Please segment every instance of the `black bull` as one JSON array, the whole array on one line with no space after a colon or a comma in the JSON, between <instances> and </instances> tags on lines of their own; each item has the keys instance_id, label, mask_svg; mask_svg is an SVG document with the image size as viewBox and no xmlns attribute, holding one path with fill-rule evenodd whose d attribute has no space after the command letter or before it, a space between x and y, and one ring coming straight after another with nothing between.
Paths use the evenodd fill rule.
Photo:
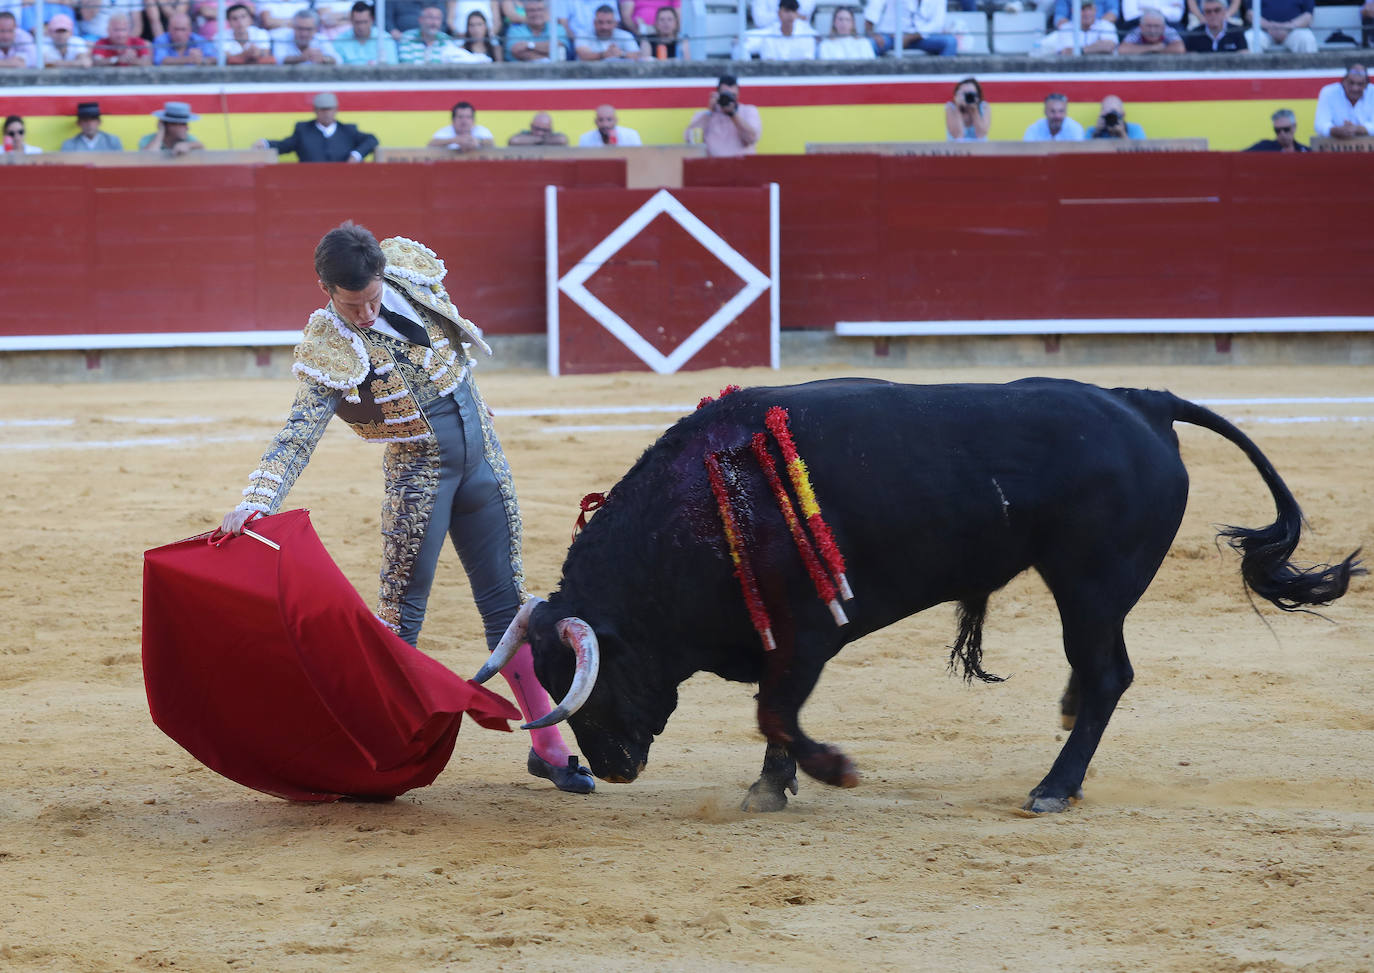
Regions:
<instances>
[{"instance_id":1,"label":"black bull","mask_svg":"<svg viewBox=\"0 0 1374 973\"><path fill-rule=\"evenodd\" d=\"M1166 392L1102 388L1039 377L1004 385L909 386L861 379L735 391L685 417L664 433L615 487L568 552L559 589L530 615L529 634L539 678L557 699L570 688L574 658L554 630L560 618L579 616L595 630L601 670L588 699L569 720L592 771L607 781L630 782L643 770L651 744L676 706L678 685L699 670L758 685L758 724L768 743L761 778L750 788L746 809L778 810L796 788L796 765L825 784L854 786L858 773L841 750L807 737L798 716L825 663L847 643L939 603L957 602L960 631L951 658L970 676L991 679L981 668L981 627L989 595L1028 567L1037 570L1057 602L1077 696L1077 720L1058 757L1024 806L1033 811L1063 811L1077 794L1115 706L1134 677L1123 637L1123 622L1160 567L1183 517L1189 483L1172 426L1176 420L1204 427L1232 442L1251 460L1274 497L1276 522L1257 530L1229 526L1220 532L1240 554L1243 579L1252 591L1287 611L1340 598L1357 568L1356 552L1338 564L1301 568L1290 562L1303 523L1298 505L1270 463L1248 437L1215 413ZM844 604L849 623L838 626L815 589L749 443L772 406L781 406L846 566L854 598ZM746 609L703 460L714 452L739 474L732 491L745 551L751 559L778 648L765 651Z\"/></svg>"}]
</instances>

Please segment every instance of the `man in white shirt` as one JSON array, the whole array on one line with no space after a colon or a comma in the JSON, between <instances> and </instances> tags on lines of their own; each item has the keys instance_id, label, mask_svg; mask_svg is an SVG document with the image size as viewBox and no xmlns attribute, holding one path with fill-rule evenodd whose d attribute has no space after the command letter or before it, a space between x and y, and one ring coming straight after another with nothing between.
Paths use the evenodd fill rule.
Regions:
<instances>
[{"instance_id":1,"label":"man in white shirt","mask_svg":"<svg viewBox=\"0 0 1374 973\"><path fill-rule=\"evenodd\" d=\"M592 34L588 36L577 35L575 42L575 50L578 61L621 60L638 60L642 55L636 39L629 32L617 27L617 14L609 4L602 4L595 11Z\"/></svg>"},{"instance_id":2,"label":"man in white shirt","mask_svg":"<svg viewBox=\"0 0 1374 973\"><path fill-rule=\"evenodd\" d=\"M37 68L37 51L32 35L18 26L15 14L3 10L0 14L0 68Z\"/></svg>"},{"instance_id":3,"label":"man in white shirt","mask_svg":"<svg viewBox=\"0 0 1374 973\"><path fill-rule=\"evenodd\" d=\"M55 14L48 23L48 36L43 39L44 67L54 68L73 67L91 67L90 44L75 34L74 22L67 14Z\"/></svg>"},{"instance_id":4,"label":"man in white shirt","mask_svg":"<svg viewBox=\"0 0 1374 973\"><path fill-rule=\"evenodd\" d=\"M779 18L776 0L751 0L751 16L753 24L756 29L762 29L774 27L778 24ZM799 0L798 12L801 18L809 22L813 15L818 0Z\"/></svg>"},{"instance_id":5,"label":"man in white shirt","mask_svg":"<svg viewBox=\"0 0 1374 973\"><path fill-rule=\"evenodd\" d=\"M494 135L487 128L475 124L475 107L467 101L460 101L451 108L451 123L435 132L428 144L429 147L444 148L460 151L469 151L492 147L494 143Z\"/></svg>"},{"instance_id":6,"label":"man in white shirt","mask_svg":"<svg viewBox=\"0 0 1374 973\"><path fill-rule=\"evenodd\" d=\"M1058 93L1051 93L1044 98L1044 117L1031 124L1024 133L1023 140L1028 142L1045 141L1082 141L1085 131L1079 122L1067 117L1068 96Z\"/></svg>"},{"instance_id":7,"label":"man in white shirt","mask_svg":"<svg viewBox=\"0 0 1374 973\"><path fill-rule=\"evenodd\" d=\"M288 39L274 39L275 52L281 64L296 64L300 63L330 65L338 62L337 54L332 45L320 32L321 26L318 13L309 9L302 9L293 16Z\"/></svg>"},{"instance_id":8,"label":"man in white shirt","mask_svg":"<svg viewBox=\"0 0 1374 973\"><path fill-rule=\"evenodd\" d=\"M636 130L618 125L618 117L615 108L607 103L598 107L595 117L595 128L583 134L576 144L580 147L627 146L642 146L641 137Z\"/></svg>"},{"instance_id":9,"label":"man in white shirt","mask_svg":"<svg viewBox=\"0 0 1374 973\"><path fill-rule=\"evenodd\" d=\"M1374 97L1369 93L1367 70L1363 65L1357 63L1350 65L1341 81L1324 86L1319 93L1313 127L1316 135L1340 139L1350 139L1374 134Z\"/></svg>"},{"instance_id":10,"label":"man in white shirt","mask_svg":"<svg viewBox=\"0 0 1374 973\"><path fill-rule=\"evenodd\" d=\"M776 8L777 20L773 26L749 31L744 43L746 53L757 56L764 61L814 60L816 56L817 33L807 21L801 18L799 0L779 0Z\"/></svg>"},{"instance_id":11,"label":"man in white shirt","mask_svg":"<svg viewBox=\"0 0 1374 973\"><path fill-rule=\"evenodd\" d=\"M276 62L272 52L272 39L266 30L253 24L253 12L244 4L236 3L226 10L226 23L230 35L222 41L227 64L270 64Z\"/></svg>"},{"instance_id":12,"label":"man in white shirt","mask_svg":"<svg viewBox=\"0 0 1374 973\"><path fill-rule=\"evenodd\" d=\"M893 49L898 29L903 35L904 49L917 49L931 55L951 56L957 53L957 40L953 34L942 33L947 9L945 0L868 0L864 13L868 35L873 39L877 52L880 56Z\"/></svg>"},{"instance_id":13,"label":"man in white shirt","mask_svg":"<svg viewBox=\"0 0 1374 973\"><path fill-rule=\"evenodd\" d=\"M1080 51L1085 54L1110 54L1116 51L1119 38L1114 24L1098 19L1095 0L1081 0L1080 27L1076 30L1067 23L1046 35L1039 43L1035 53L1042 56L1073 55L1075 34L1078 35Z\"/></svg>"}]
</instances>

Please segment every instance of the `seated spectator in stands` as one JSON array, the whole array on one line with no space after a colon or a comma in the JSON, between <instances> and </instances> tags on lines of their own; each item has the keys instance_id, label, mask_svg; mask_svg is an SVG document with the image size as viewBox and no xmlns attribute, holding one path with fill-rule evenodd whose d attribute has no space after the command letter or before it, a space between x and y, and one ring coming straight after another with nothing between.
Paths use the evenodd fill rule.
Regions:
<instances>
[{"instance_id":1,"label":"seated spectator in stands","mask_svg":"<svg viewBox=\"0 0 1374 973\"><path fill-rule=\"evenodd\" d=\"M511 24L526 24L526 18L523 0L499 0L500 17L494 20L492 24L503 24L507 30Z\"/></svg>"},{"instance_id":2,"label":"seated spectator in stands","mask_svg":"<svg viewBox=\"0 0 1374 973\"><path fill-rule=\"evenodd\" d=\"M291 39L274 41L274 51L281 64L309 64L330 65L338 63L338 56L331 42L321 34L319 15L313 10L304 7L293 15L291 22Z\"/></svg>"},{"instance_id":3,"label":"seated spectator in stands","mask_svg":"<svg viewBox=\"0 0 1374 973\"><path fill-rule=\"evenodd\" d=\"M420 15L424 8L431 4L434 0L387 0L385 7L385 32L399 43L403 33L420 28ZM439 27L443 27L443 11L441 10Z\"/></svg>"},{"instance_id":4,"label":"seated spectator in stands","mask_svg":"<svg viewBox=\"0 0 1374 973\"><path fill-rule=\"evenodd\" d=\"M840 7L835 10L832 18L831 31L828 36L820 40L817 46L817 58L821 60L863 60L876 58L876 52L872 43L868 38L857 35L854 9L847 7Z\"/></svg>"},{"instance_id":5,"label":"seated spectator in stands","mask_svg":"<svg viewBox=\"0 0 1374 973\"><path fill-rule=\"evenodd\" d=\"M1116 26L1120 19L1120 0L1100 0L1096 4L1098 19ZM1055 0L1053 16L1054 27L1058 28L1070 25L1071 20L1072 4L1071 0Z\"/></svg>"},{"instance_id":6,"label":"seated spectator in stands","mask_svg":"<svg viewBox=\"0 0 1374 973\"><path fill-rule=\"evenodd\" d=\"M3 144L5 153L10 153L28 155L42 154L43 150L39 147L26 142L26 125L22 117L15 115L6 116L3 126L4 140Z\"/></svg>"},{"instance_id":7,"label":"seated spectator in stands","mask_svg":"<svg viewBox=\"0 0 1374 973\"><path fill-rule=\"evenodd\" d=\"M600 7L606 4L608 0L551 0L549 5L553 20L565 30L574 45L579 41L594 36L596 14ZM613 8L614 18L618 23L619 15Z\"/></svg>"},{"instance_id":8,"label":"seated spectator in stands","mask_svg":"<svg viewBox=\"0 0 1374 973\"><path fill-rule=\"evenodd\" d=\"M75 34L74 20L66 14L56 14L48 23L48 36L43 39L43 59L45 67L51 68L92 67L91 52L91 45L86 41Z\"/></svg>"},{"instance_id":9,"label":"seated spectator in stands","mask_svg":"<svg viewBox=\"0 0 1374 973\"><path fill-rule=\"evenodd\" d=\"M301 0L257 0L256 24L268 32L273 42L289 39L292 18L301 6Z\"/></svg>"},{"instance_id":10,"label":"seated spectator in stands","mask_svg":"<svg viewBox=\"0 0 1374 973\"><path fill-rule=\"evenodd\" d=\"M617 26L617 14L611 5L602 3L596 10L593 25L593 33L589 36L578 36L575 42L576 57L580 61L623 60L638 60L643 56L635 36Z\"/></svg>"},{"instance_id":11,"label":"seated spectator in stands","mask_svg":"<svg viewBox=\"0 0 1374 973\"><path fill-rule=\"evenodd\" d=\"M1259 34L1259 48L1261 53L1280 48L1292 53L1315 53L1318 49L1316 37L1310 27L1314 9L1314 0L1267 0L1261 4L1261 30ZM1247 17L1252 16L1247 9Z\"/></svg>"},{"instance_id":12,"label":"seated spectator in stands","mask_svg":"<svg viewBox=\"0 0 1374 973\"><path fill-rule=\"evenodd\" d=\"M682 33L679 12L675 6L663 6L658 8L654 21L653 29L645 35L641 43L641 49L646 56L659 60L690 60L689 39Z\"/></svg>"},{"instance_id":13,"label":"seated spectator in stands","mask_svg":"<svg viewBox=\"0 0 1374 973\"><path fill-rule=\"evenodd\" d=\"M0 68L37 68L37 51L32 35L18 26L14 13L7 11L0 11Z\"/></svg>"},{"instance_id":14,"label":"seated spectator in stands","mask_svg":"<svg viewBox=\"0 0 1374 973\"><path fill-rule=\"evenodd\" d=\"M152 50L147 41L133 35L129 15L118 13L110 16L108 22L108 35L95 43L92 52L92 61L95 66L149 66L152 62Z\"/></svg>"},{"instance_id":15,"label":"seated spectator in stands","mask_svg":"<svg viewBox=\"0 0 1374 973\"><path fill-rule=\"evenodd\" d=\"M180 11L169 16L167 33L156 38L153 44L153 63L158 66L214 64L217 60L215 49L208 40L193 32L189 14Z\"/></svg>"},{"instance_id":16,"label":"seated spectator in stands","mask_svg":"<svg viewBox=\"0 0 1374 973\"><path fill-rule=\"evenodd\" d=\"M672 10L674 22L680 26L681 19L680 10L681 0L620 0L619 4L622 24L633 33L643 36L661 32L659 24L659 12L664 9Z\"/></svg>"},{"instance_id":17,"label":"seated spectator in stands","mask_svg":"<svg viewBox=\"0 0 1374 973\"><path fill-rule=\"evenodd\" d=\"M443 11L438 5L426 4L418 14L418 26L403 32L397 42L398 62L402 64L433 64L450 62L452 58L445 52L454 45L452 37L441 29L443 25ZM389 2L387 8L389 13L391 6Z\"/></svg>"},{"instance_id":18,"label":"seated spectator in stands","mask_svg":"<svg viewBox=\"0 0 1374 973\"><path fill-rule=\"evenodd\" d=\"M1123 101L1118 96L1110 95L1103 99L1098 119L1092 128L1088 130L1086 137L1091 139L1106 138L1118 138L1143 139L1147 138L1145 131L1139 124L1126 121L1126 114Z\"/></svg>"},{"instance_id":19,"label":"seated spectator in stands","mask_svg":"<svg viewBox=\"0 0 1374 973\"><path fill-rule=\"evenodd\" d=\"M747 31L744 41L744 52L765 61L815 60L817 33L806 20L801 19L799 11L799 0L777 0L777 21L770 26Z\"/></svg>"},{"instance_id":20,"label":"seated spectator in stands","mask_svg":"<svg viewBox=\"0 0 1374 973\"><path fill-rule=\"evenodd\" d=\"M1096 0L1082 0L1080 12L1080 29L1074 30L1067 22L1043 37L1032 53L1041 56L1064 56L1073 55L1075 37L1083 54L1111 54L1117 50L1118 38L1115 26L1106 20L1098 19Z\"/></svg>"},{"instance_id":21,"label":"seated spectator in stands","mask_svg":"<svg viewBox=\"0 0 1374 973\"><path fill-rule=\"evenodd\" d=\"M228 36L222 41L227 65L275 64L276 60L272 52L272 40L266 30L254 25L252 12L245 4L235 3L226 10L226 24Z\"/></svg>"},{"instance_id":22,"label":"seated spectator in stands","mask_svg":"<svg viewBox=\"0 0 1374 973\"><path fill-rule=\"evenodd\" d=\"M61 152L84 151L124 151L122 141L115 135L101 131L101 116L99 103L93 101L78 103L76 120L80 133L64 141L61 146Z\"/></svg>"},{"instance_id":23,"label":"seated spectator in stands","mask_svg":"<svg viewBox=\"0 0 1374 973\"><path fill-rule=\"evenodd\" d=\"M551 115L547 112L537 112L532 118L529 128L510 137L508 146L546 145L551 146L568 146L568 139L566 135L555 131Z\"/></svg>"},{"instance_id":24,"label":"seated spectator in stands","mask_svg":"<svg viewBox=\"0 0 1374 973\"><path fill-rule=\"evenodd\" d=\"M873 41L878 54L882 55L893 49L895 36L899 28L903 32L903 49L917 49L931 55L953 55L957 53L957 39L951 34L942 33L946 15L946 0L868 0L864 13L867 34Z\"/></svg>"},{"instance_id":25,"label":"seated spectator in stands","mask_svg":"<svg viewBox=\"0 0 1374 973\"><path fill-rule=\"evenodd\" d=\"M564 29L549 18L549 8L545 0L525 0L524 7L525 22L511 24L507 30L505 50L507 61L536 62L566 59L568 36Z\"/></svg>"},{"instance_id":26,"label":"seated spectator in stands","mask_svg":"<svg viewBox=\"0 0 1374 973\"><path fill-rule=\"evenodd\" d=\"M1184 54L1186 49L1181 36L1175 28L1167 24L1164 16L1158 9L1148 8L1142 12L1138 25L1129 31L1118 46L1118 53L1122 55L1163 54Z\"/></svg>"},{"instance_id":27,"label":"seated spectator in stands","mask_svg":"<svg viewBox=\"0 0 1374 973\"><path fill-rule=\"evenodd\" d=\"M1324 86L1319 92L1314 121L1314 133L1319 136L1343 139L1362 137L1374 133L1374 96L1369 92L1367 70L1363 65L1357 63L1349 66L1341 81Z\"/></svg>"},{"instance_id":28,"label":"seated spectator in stands","mask_svg":"<svg viewBox=\"0 0 1374 973\"><path fill-rule=\"evenodd\" d=\"M157 151L169 156L182 156L191 152L205 149L203 144L189 133L189 123L199 119L198 115L192 113L188 104L183 102L170 101L165 103L162 109L151 114L158 120L156 132L142 137L137 145L139 150L152 152Z\"/></svg>"},{"instance_id":29,"label":"seated spectator in stands","mask_svg":"<svg viewBox=\"0 0 1374 973\"><path fill-rule=\"evenodd\" d=\"M0 9L8 10L15 15L18 28L25 31L33 38L44 36L47 24L51 22L52 17L61 14L74 18L76 14L75 7L59 2L45 2L43 12L44 20L40 23L38 19L38 12L34 0L0 0Z\"/></svg>"},{"instance_id":30,"label":"seated spectator in stands","mask_svg":"<svg viewBox=\"0 0 1374 973\"><path fill-rule=\"evenodd\" d=\"M987 141L991 122L991 108L983 97L981 86L976 79L969 76L956 84L952 97L945 107L947 141Z\"/></svg>"},{"instance_id":31,"label":"seated spectator in stands","mask_svg":"<svg viewBox=\"0 0 1374 973\"><path fill-rule=\"evenodd\" d=\"M1224 20L1238 27L1243 26L1241 18L1242 0L1222 0L1226 5ZM1186 0L1187 18L1187 23L1195 28L1205 23L1200 6L1200 0ZM1249 0L1244 4L1249 7ZM1188 39L1185 34L1185 44Z\"/></svg>"},{"instance_id":32,"label":"seated spectator in stands","mask_svg":"<svg viewBox=\"0 0 1374 973\"><path fill-rule=\"evenodd\" d=\"M365 0L357 0L350 9L351 32L336 38L333 42L340 63L347 65L363 65L396 64L398 59L395 41L389 36L375 28L375 15L373 5Z\"/></svg>"},{"instance_id":33,"label":"seated spectator in stands","mask_svg":"<svg viewBox=\"0 0 1374 973\"><path fill-rule=\"evenodd\" d=\"M619 125L616 109L607 103L598 107L595 114L595 127L581 136L576 144L580 147L629 146L642 146L641 136L636 130Z\"/></svg>"},{"instance_id":34,"label":"seated spectator in stands","mask_svg":"<svg viewBox=\"0 0 1374 973\"><path fill-rule=\"evenodd\" d=\"M1250 152L1264 151L1269 152L1304 153L1311 151L1309 147L1296 140L1296 118L1294 112L1285 108L1277 111L1271 116L1275 138L1258 141L1243 151Z\"/></svg>"},{"instance_id":35,"label":"seated spectator in stands","mask_svg":"<svg viewBox=\"0 0 1374 973\"><path fill-rule=\"evenodd\" d=\"M1201 11L1202 24L1184 37L1185 47L1189 52L1200 53L1229 52L1246 51L1248 46L1243 30L1228 23L1226 0L1202 0Z\"/></svg>"},{"instance_id":36,"label":"seated spectator in stands","mask_svg":"<svg viewBox=\"0 0 1374 973\"><path fill-rule=\"evenodd\" d=\"M473 10L468 14L464 38L460 46L465 51L475 56L484 56L492 62L504 60L504 52L497 38L492 33L487 17L480 10Z\"/></svg>"},{"instance_id":37,"label":"seated spectator in stands","mask_svg":"<svg viewBox=\"0 0 1374 973\"><path fill-rule=\"evenodd\" d=\"M76 35L92 45L107 34L108 18L112 11L108 9L104 0L76 0L74 21Z\"/></svg>"},{"instance_id":38,"label":"seated spectator in stands","mask_svg":"<svg viewBox=\"0 0 1374 973\"><path fill-rule=\"evenodd\" d=\"M708 103L708 108L697 113L684 131L684 141L690 144L703 143L708 157L729 157L753 154L761 136L762 124L757 107L740 103L738 81L734 75L721 75Z\"/></svg>"},{"instance_id":39,"label":"seated spectator in stands","mask_svg":"<svg viewBox=\"0 0 1374 973\"><path fill-rule=\"evenodd\" d=\"M493 147L495 138L489 129L475 124L475 107L467 101L458 101L451 110L451 120L450 124L438 130L427 144L431 147L468 151Z\"/></svg>"},{"instance_id":40,"label":"seated spectator in stands","mask_svg":"<svg viewBox=\"0 0 1374 973\"><path fill-rule=\"evenodd\" d=\"M768 28L776 27L780 20L778 11L777 0L750 0L750 15L755 29L764 30ZM801 18L810 21L817 5L817 0L799 0L798 12Z\"/></svg>"},{"instance_id":41,"label":"seated spectator in stands","mask_svg":"<svg viewBox=\"0 0 1374 973\"><path fill-rule=\"evenodd\" d=\"M296 123L292 134L281 140L257 140L254 148L275 148L279 154L295 154L301 163L334 162L360 163L377 148L378 141L375 136L359 131L355 125L337 122L338 99L334 94L326 92L315 95L312 103L315 116L313 120Z\"/></svg>"},{"instance_id":42,"label":"seated spectator in stands","mask_svg":"<svg viewBox=\"0 0 1374 973\"><path fill-rule=\"evenodd\" d=\"M1068 96L1058 93L1051 93L1044 98L1044 117L1031 124L1026 130L1022 140L1028 142L1053 141L1081 141L1085 135L1082 125L1067 116Z\"/></svg>"}]
</instances>

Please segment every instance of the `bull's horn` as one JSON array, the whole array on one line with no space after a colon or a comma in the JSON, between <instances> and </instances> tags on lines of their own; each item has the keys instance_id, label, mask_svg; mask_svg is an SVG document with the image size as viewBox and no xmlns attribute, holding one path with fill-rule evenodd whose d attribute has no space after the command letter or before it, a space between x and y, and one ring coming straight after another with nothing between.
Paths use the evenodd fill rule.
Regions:
<instances>
[{"instance_id":1,"label":"bull's horn","mask_svg":"<svg viewBox=\"0 0 1374 973\"><path fill-rule=\"evenodd\" d=\"M523 725L522 729L530 730L550 726L569 718L587 701L594 687L599 671L599 648L595 632L589 624L579 618L569 617L558 621L555 627L563 643L573 650L576 656L576 668L572 683L565 697L551 712L536 720Z\"/></svg>"},{"instance_id":2,"label":"bull's horn","mask_svg":"<svg viewBox=\"0 0 1374 973\"><path fill-rule=\"evenodd\" d=\"M540 598L530 597L520 608L487 661L471 679L478 684L484 683L503 669L515 655L525 640L530 615L536 606L543 602Z\"/></svg>"}]
</instances>

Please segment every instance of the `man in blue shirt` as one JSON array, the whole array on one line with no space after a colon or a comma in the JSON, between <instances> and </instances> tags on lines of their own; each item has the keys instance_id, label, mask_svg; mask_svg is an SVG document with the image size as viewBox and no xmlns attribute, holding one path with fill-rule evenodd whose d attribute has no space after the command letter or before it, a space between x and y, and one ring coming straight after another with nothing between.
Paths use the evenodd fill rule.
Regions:
<instances>
[{"instance_id":1,"label":"man in blue shirt","mask_svg":"<svg viewBox=\"0 0 1374 973\"><path fill-rule=\"evenodd\" d=\"M185 13L175 13L169 18L167 32L157 37L153 43L153 64L158 66L167 65L195 65L216 63L216 53L210 41L193 32L190 17Z\"/></svg>"},{"instance_id":2,"label":"man in blue shirt","mask_svg":"<svg viewBox=\"0 0 1374 973\"><path fill-rule=\"evenodd\" d=\"M546 0L526 0L525 7L526 24L513 23L508 27L506 42L506 60L529 62L567 59L568 35L557 22L551 20Z\"/></svg>"},{"instance_id":3,"label":"man in blue shirt","mask_svg":"<svg viewBox=\"0 0 1374 973\"><path fill-rule=\"evenodd\" d=\"M1091 139L1109 138L1147 139L1144 128L1135 122L1126 122L1124 104L1120 96L1110 95L1102 100L1099 117L1093 128L1089 130L1086 137Z\"/></svg>"},{"instance_id":4,"label":"man in blue shirt","mask_svg":"<svg viewBox=\"0 0 1374 973\"><path fill-rule=\"evenodd\" d=\"M1120 0L1099 0L1096 4L1098 19L1107 21L1115 26L1119 22L1120 8ZM1056 0L1054 8L1053 22L1056 29L1072 22L1072 5L1071 0Z\"/></svg>"},{"instance_id":5,"label":"man in blue shirt","mask_svg":"<svg viewBox=\"0 0 1374 973\"><path fill-rule=\"evenodd\" d=\"M1259 48L1262 53L1278 48L1294 53L1316 53L1318 49L1316 37L1310 27L1313 18L1314 0L1265 0L1261 5L1261 30L1259 34Z\"/></svg>"}]
</instances>

